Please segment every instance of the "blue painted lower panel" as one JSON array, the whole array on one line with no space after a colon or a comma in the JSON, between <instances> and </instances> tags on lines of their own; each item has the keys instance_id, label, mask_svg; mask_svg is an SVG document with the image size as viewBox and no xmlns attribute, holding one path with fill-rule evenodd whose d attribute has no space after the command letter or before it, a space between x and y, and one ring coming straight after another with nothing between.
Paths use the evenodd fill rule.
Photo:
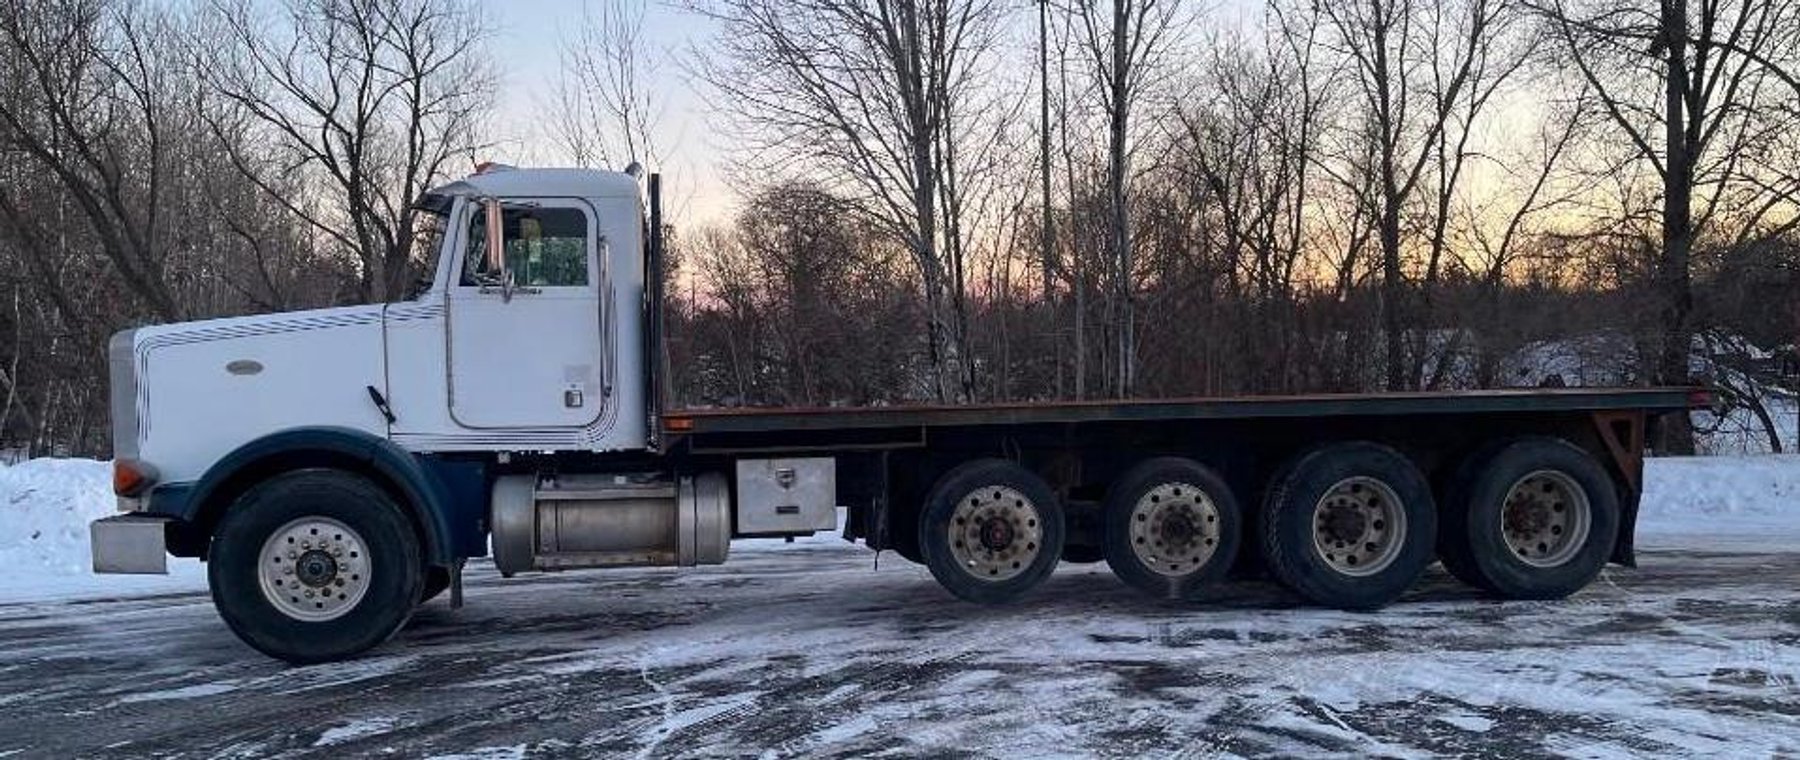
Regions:
<instances>
[{"instance_id":1,"label":"blue painted lower panel","mask_svg":"<svg viewBox=\"0 0 1800 760\"><path fill-rule=\"evenodd\" d=\"M487 532L488 490L486 467L483 462L462 460L447 460L422 454L417 460L430 473L442 490L442 498L438 508L442 510L450 533L448 537L452 554L458 558L487 556L488 550Z\"/></svg>"}]
</instances>

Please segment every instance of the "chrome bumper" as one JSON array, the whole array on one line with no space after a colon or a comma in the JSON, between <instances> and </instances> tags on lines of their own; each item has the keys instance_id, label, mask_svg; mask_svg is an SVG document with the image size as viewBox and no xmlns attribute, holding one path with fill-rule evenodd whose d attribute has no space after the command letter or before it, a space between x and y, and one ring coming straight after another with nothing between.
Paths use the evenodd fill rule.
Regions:
<instances>
[{"instance_id":1,"label":"chrome bumper","mask_svg":"<svg viewBox=\"0 0 1800 760\"><path fill-rule=\"evenodd\" d=\"M99 574L167 574L165 535L165 528L168 518L145 515L125 514L98 520L90 524L91 549L94 573Z\"/></svg>"}]
</instances>

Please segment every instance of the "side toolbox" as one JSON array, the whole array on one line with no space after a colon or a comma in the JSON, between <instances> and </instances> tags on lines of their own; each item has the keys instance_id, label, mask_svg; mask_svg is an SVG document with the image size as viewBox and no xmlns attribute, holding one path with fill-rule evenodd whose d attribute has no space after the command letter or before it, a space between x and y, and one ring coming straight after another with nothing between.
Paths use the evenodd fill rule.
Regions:
<instances>
[{"instance_id":1,"label":"side toolbox","mask_svg":"<svg viewBox=\"0 0 1800 760\"><path fill-rule=\"evenodd\" d=\"M736 461L736 530L742 535L806 533L836 529L837 501L834 458L812 458L751 459Z\"/></svg>"}]
</instances>

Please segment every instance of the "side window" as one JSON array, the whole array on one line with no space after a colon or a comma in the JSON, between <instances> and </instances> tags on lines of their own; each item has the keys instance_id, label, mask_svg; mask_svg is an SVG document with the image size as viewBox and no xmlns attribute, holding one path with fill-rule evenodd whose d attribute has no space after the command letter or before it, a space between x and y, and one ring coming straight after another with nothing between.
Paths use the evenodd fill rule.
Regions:
<instances>
[{"instance_id":1,"label":"side window","mask_svg":"<svg viewBox=\"0 0 1800 760\"><path fill-rule=\"evenodd\" d=\"M517 285L532 287L584 286L588 284L588 221L585 214L574 208L508 208L503 211L503 244L505 261ZM472 215L467 238L468 242L460 283L463 287L498 284L503 273L491 271L486 253L486 215L478 212Z\"/></svg>"}]
</instances>

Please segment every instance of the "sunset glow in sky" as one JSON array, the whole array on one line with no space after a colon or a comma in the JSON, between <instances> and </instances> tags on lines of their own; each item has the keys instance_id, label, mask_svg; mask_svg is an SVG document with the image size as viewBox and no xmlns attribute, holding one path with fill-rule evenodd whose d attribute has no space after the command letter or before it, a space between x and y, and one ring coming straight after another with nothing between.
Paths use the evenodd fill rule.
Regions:
<instances>
[{"instance_id":1,"label":"sunset glow in sky","mask_svg":"<svg viewBox=\"0 0 1800 760\"><path fill-rule=\"evenodd\" d=\"M490 159L523 166L555 166L571 164L542 115L553 106L563 46L577 39L584 17L582 0L511 0L487 3L487 12L495 27L489 48L499 71L500 92L493 119L494 132L501 141ZM716 171L725 151L713 140L699 86L692 82L681 64L712 30L706 18L653 1L646 3L645 33L649 56L660 64L650 77L665 106L658 141L665 158L662 165L647 168L663 172L672 214L689 224L707 224L726 220L735 197Z\"/></svg>"}]
</instances>

